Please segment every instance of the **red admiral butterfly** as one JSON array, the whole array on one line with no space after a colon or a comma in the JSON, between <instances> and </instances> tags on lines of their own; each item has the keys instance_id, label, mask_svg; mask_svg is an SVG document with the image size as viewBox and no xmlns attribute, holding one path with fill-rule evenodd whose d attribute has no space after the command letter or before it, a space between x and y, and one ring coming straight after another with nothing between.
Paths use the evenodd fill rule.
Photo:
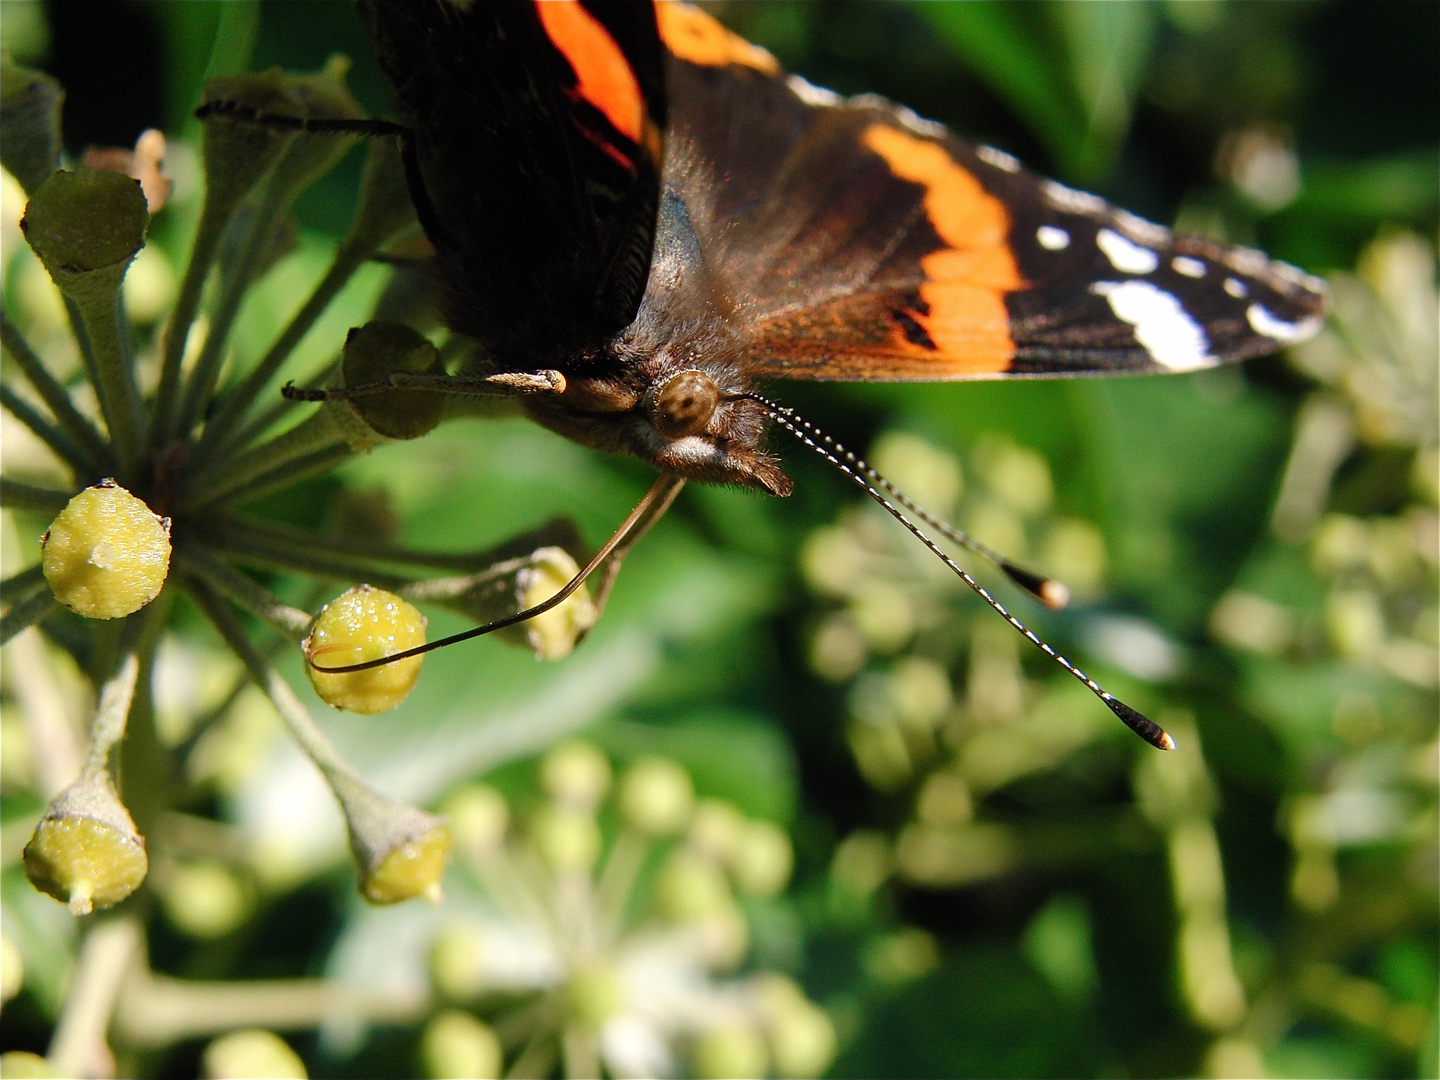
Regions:
<instances>
[{"instance_id":1,"label":"red admiral butterfly","mask_svg":"<svg viewBox=\"0 0 1440 1080\"><path fill-rule=\"evenodd\" d=\"M785 496L793 483L763 443L771 421L802 439L865 488L1018 629L1090 687L1122 720L1157 747L1174 746L1162 729L1108 694L1027 630L914 525L894 503L989 558L1045 602L1063 604L1063 586L1009 563L922 512L858 459L755 387L762 380L928 381L1190 371L1264 353L1309 336L1321 323L1323 283L1255 251L1177 235L1097 199L1031 173L1003 151L964 142L941 126L877 96L842 97L781 71L774 58L697 9L678 4L559 0L526 3L360 0L402 124L353 126L400 136L418 215L432 245L448 324L481 344L495 374L447 386L463 392L515 393L536 422L590 447L633 454L660 469L661 479L583 574L544 606L561 602L589 572L633 542L689 479L742 485Z\"/></svg>"}]
</instances>

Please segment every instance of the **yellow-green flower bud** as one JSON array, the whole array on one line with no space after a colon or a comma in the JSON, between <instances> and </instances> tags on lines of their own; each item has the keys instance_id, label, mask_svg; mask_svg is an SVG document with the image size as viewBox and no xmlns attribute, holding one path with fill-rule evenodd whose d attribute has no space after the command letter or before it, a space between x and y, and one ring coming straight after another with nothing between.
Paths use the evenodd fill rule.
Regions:
<instances>
[{"instance_id":1,"label":"yellow-green flower bud","mask_svg":"<svg viewBox=\"0 0 1440 1080\"><path fill-rule=\"evenodd\" d=\"M157 873L157 883L169 922L188 937L205 940L222 937L240 925L248 915L251 907L251 898L244 885L230 868L218 862L206 860L180 863L167 871L163 879Z\"/></svg>"},{"instance_id":2,"label":"yellow-green flower bud","mask_svg":"<svg viewBox=\"0 0 1440 1080\"><path fill-rule=\"evenodd\" d=\"M202 1075L208 1080L260 1080L265 1077L280 1080L305 1080L308 1074L300 1057L279 1035L265 1029L241 1029L214 1039L205 1050L202 1061Z\"/></svg>"},{"instance_id":3,"label":"yellow-green flower bud","mask_svg":"<svg viewBox=\"0 0 1440 1080\"><path fill-rule=\"evenodd\" d=\"M88 618L109 619L126 616L145 606L159 594L167 578L171 548L168 519L160 518L140 499L108 479L78 493L56 517L42 539L42 570L58 601L77 613Z\"/></svg>"},{"instance_id":4,"label":"yellow-green flower bud","mask_svg":"<svg viewBox=\"0 0 1440 1080\"><path fill-rule=\"evenodd\" d=\"M619 805L622 816L630 826L647 835L660 836L676 834L686 826L694 809L694 791L690 776L679 765L665 758L651 757L639 760L625 773L620 784Z\"/></svg>"},{"instance_id":5,"label":"yellow-green flower bud","mask_svg":"<svg viewBox=\"0 0 1440 1080\"><path fill-rule=\"evenodd\" d=\"M822 1075L833 1060L836 1048L836 1035L833 1023L826 1013L809 1000L792 980L774 973L763 973L754 980L756 1000L767 1030L776 1076L783 1078L810 1078Z\"/></svg>"},{"instance_id":6,"label":"yellow-green flower bud","mask_svg":"<svg viewBox=\"0 0 1440 1080\"><path fill-rule=\"evenodd\" d=\"M609 791L612 776L609 762L599 750L588 742L573 740L558 745L550 750L542 760L540 769L542 786L548 795L558 803L586 811L593 811Z\"/></svg>"},{"instance_id":7,"label":"yellow-green flower bud","mask_svg":"<svg viewBox=\"0 0 1440 1080\"><path fill-rule=\"evenodd\" d=\"M9 1080L53 1080L59 1076L50 1065L46 1058L34 1053L23 1051L9 1051L0 1056L0 1075Z\"/></svg>"},{"instance_id":8,"label":"yellow-green flower bud","mask_svg":"<svg viewBox=\"0 0 1440 1080\"><path fill-rule=\"evenodd\" d=\"M366 584L350 589L322 609L302 646L308 660L307 673L318 696L334 707L366 715L391 710L403 702L417 681L424 657L412 657L361 672L329 673L312 666L340 667L393 655L424 644L426 620L413 606L400 597Z\"/></svg>"},{"instance_id":9,"label":"yellow-green flower bud","mask_svg":"<svg viewBox=\"0 0 1440 1080\"><path fill-rule=\"evenodd\" d=\"M737 848L746 823L744 818L731 804L715 799L701 799L696 807L689 827L688 840L691 847L717 861L728 864L732 859Z\"/></svg>"},{"instance_id":10,"label":"yellow-green flower bud","mask_svg":"<svg viewBox=\"0 0 1440 1080\"><path fill-rule=\"evenodd\" d=\"M440 823L412 841L406 841L389 851L360 882L361 893L373 904L391 904L419 895L438 903L441 898L440 885L450 848L450 835L447 827Z\"/></svg>"},{"instance_id":11,"label":"yellow-green flower bud","mask_svg":"<svg viewBox=\"0 0 1440 1080\"><path fill-rule=\"evenodd\" d=\"M771 822L753 821L746 823L729 864L737 887L743 894L760 897L773 897L780 893L789 879L793 864L793 851L788 837L783 830Z\"/></svg>"},{"instance_id":12,"label":"yellow-green flower bud","mask_svg":"<svg viewBox=\"0 0 1440 1080\"><path fill-rule=\"evenodd\" d=\"M569 1015L577 1022L593 1030L599 1028L622 1007L624 1001L619 976L613 966L600 962L593 962L579 966L571 975L566 988L566 1004Z\"/></svg>"},{"instance_id":13,"label":"yellow-green flower bud","mask_svg":"<svg viewBox=\"0 0 1440 1080\"><path fill-rule=\"evenodd\" d=\"M28 242L62 292L75 299L102 290L117 291L130 260L143 245L150 215L140 183L122 174L84 169L54 172L35 192L28 203L20 225Z\"/></svg>"},{"instance_id":14,"label":"yellow-green flower bud","mask_svg":"<svg viewBox=\"0 0 1440 1080\"><path fill-rule=\"evenodd\" d=\"M557 872L568 873L588 871L598 860L602 843L601 832L591 812L564 805L552 805L541 809L530 823L529 832L532 844L545 863Z\"/></svg>"},{"instance_id":15,"label":"yellow-green flower bud","mask_svg":"<svg viewBox=\"0 0 1440 1080\"><path fill-rule=\"evenodd\" d=\"M444 367L438 351L430 341L410 327L400 323L377 320L350 331L343 351L342 368L344 385L352 387L386 381L392 374L444 375ZM394 439L412 439L428 433L440 423L446 411L446 395L432 391L396 389L347 399L342 407L349 409L377 434Z\"/></svg>"},{"instance_id":16,"label":"yellow-green flower bud","mask_svg":"<svg viewBox=\"0 0 1440 1080\"><path fill-rule=\"evenodd\" d=\"M727 899L724 903L707 913L690 925L700 959L711 971L724 972L735 970L749 950L750 938L749 926L735 901Z\"/></svg>"},{"instance_id":17,"label":"yellow-green flower bud","mask_svg":"<svg viewBox=\"0 0 1440 1080\"><path fill-rule=\"evenodd\" d=\"M420 1055L424 1076L437 1080L447 1080L499 1078L503 1069L503 1051L499 1040L491 1028L467 1012L456 1009L448 1009L436 1014L428 1023L421 1039Z\"/></svg>"},{"instance_id":18,"label":"yellow-green flower bud","mask_svg":"<svg viewBox=\"0 0 1440 1080\"><path fill-rule=\"evenodd\" d=\"M94 908L108 908L127 898L144 880L149 867L144 844L128 812L120 802L108 772L102 768L87 768L78 780L53 800L24 850L23 857L27 877L36 888L65 903L76 916L90 913Z\"/></svg>"},{"instance_id":19,"label":"yellow-green flower bud","mask_svg":"<svg viewBox=\"0 0 1440 1080\"><path fill-rule=\"evenodd\" d=\"M24 980L24 965L20 952L8 936L0 935L0 1001L7 1002L19 992Z\"/></svg>"},{"instance_id":20,"label":"yellow-green flower bud","mask_svg":"<svg viewBox=\"0 0 1440 1080\"><path fill-rule=\"evenodd\" d=\"M698 1038L694 1052L694 1073L703 1080L721 1080L738 1077L758 1077L766 1075L768 1057L764 1041L759 1033L749 1024L731 1023L709 1029Z\"/></svg>"},{"instance_id":21,"label":"yellow-green flower bud","mask_svg":"<svg viewBox=\"0 0 1440 1080\"><path fill-rule=\"evenodd\" d=\"M529 646L538 658L544 660L559 660L570 654L583 636L596 622L599 614L586 586L582 585L562 603L522 623ZM561 547L552 546L540 549L533 553L530 563L519 571L516 578L517 611L539 605L559 592L581 570L576 560Z\"/></svg>"},{"instance_id":22,"label":"yellow-green flower bud","mask_svg":"<svg viewBox=\"0 0 1440 1080\"><path fill-rule=\"evenodd\" d=\"M674 850L659 874L656 884L656 895L660 911L671 919L685 921L696 919L733 902L722 871L712 860L685 849Z\"/></svg>"},{"instance_id":23,"label":"yellow-green flower bud","mask_svg":"<svg viewBox=\"0 0 1440 1080\"><path fill-rule=\"evenodd\" d=\"M450 824L451 832L457 847L463 855L477 859L483 859L498 851L504 840L509 820L509 809L502 795L487 785L475 783L467 785L455 791L446 799L442 809Z\"/></svg>"},{"instance_id":24,"label":"yellow-green flower bud","mask_svg":"<svg viewBox=\"0 0 1440 1080\"><path fill-rule=\"evenodd\" d=\"M457 924L444 928L432 941L428 956L431 979L439 996L452 1001L467 1001L477 997L485 985L485 944L483 936L470 926Z\"/></svg>"}]
</instances>

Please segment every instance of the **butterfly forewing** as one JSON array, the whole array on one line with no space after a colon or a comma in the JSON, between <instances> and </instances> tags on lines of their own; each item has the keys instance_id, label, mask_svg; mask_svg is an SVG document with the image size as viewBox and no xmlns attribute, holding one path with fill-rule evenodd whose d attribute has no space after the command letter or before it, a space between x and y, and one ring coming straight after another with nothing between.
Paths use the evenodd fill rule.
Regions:
<instances>
[{"instance_id":1,"label":"butterfly forewing","mask_svg":"<svg viewBox=\"0 0 1440 1080\"><path fill-rule=\"evenodd\" d=\"M1006 153L962 141L939 125L873 95L845 99L732 49L693 50L662 19L677 147L665 180L685 192L710 258L740 298L750 334L749 367L755 376L831 380L937 380L1191 370L1266 352L1313 332L1325 300L1321 283L1253 251L1173 235L1170 231L1027 171Z\"/></svg>"},{"instance_id":2,"label":"butterfly forewing","mask_svg":"<svg viewBox=\"0 0 1440 1080\"><path fill-rule=\"evenodd\" d=\"M366 0L361 4L403 123L410 129L437 272L451 326L485 344L501 363L531 368L593 352L634 318L648 275L654 235L665 112L662 56L650 4L556 1L549 3L452 3L447 0Z\"/></svg>"}]
</instances>

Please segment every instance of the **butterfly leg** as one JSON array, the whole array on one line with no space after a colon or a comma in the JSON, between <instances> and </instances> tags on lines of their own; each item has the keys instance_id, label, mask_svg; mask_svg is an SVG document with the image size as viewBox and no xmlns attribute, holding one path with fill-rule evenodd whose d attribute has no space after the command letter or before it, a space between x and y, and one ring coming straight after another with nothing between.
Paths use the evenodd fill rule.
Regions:
<instances>
[{"instance_id":1,"label":"butterfly leg","mask_svg":"<svg viewBox=\"0 0 1440 1080\"><path fill-rule=\"evenodd\" d=\"M346 119L330 118L307 118L267 112L247 103L222 99L203 103L195 112L196 118L204 120L215 115L273 130L356 135L363 138L391 137L398 141L407 183L416 214L426 234L433 242L443 242L446 232L440 223L425 187L411 128L391 121L363 118Z\"/></svg>"},{"instance_id":2,"label":"butterfly leg","mask_svg":"<svg viewBox=\"0 0 1440 1080\"><path fill-rule=\"evenodd\" d=\"M545 393L563 393L567 384L563 373L552 369L545 369L537 372L504 372L481 376L459 376L401 372L393 373L385 379L346 387L319 389L297 387L292 383L284 385L281 392L287 400L314 402L345 400L398 390L413 390L462 395L511 397Z\"/></svg>"}]
</instances>

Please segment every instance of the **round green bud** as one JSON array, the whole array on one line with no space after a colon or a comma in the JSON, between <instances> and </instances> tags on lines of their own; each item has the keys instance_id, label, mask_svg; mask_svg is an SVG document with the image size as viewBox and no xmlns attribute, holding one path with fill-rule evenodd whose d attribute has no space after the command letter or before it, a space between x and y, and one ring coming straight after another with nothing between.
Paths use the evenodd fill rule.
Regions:
<instances>
[{"instance_id":1,"label":"round green bud","mask_svg":"<svg viewBox=\"0 0 1440 1080\"><path fill-rule=\"evenodd\" d=\"M365 898L374 904L390 904L421 895L437 904L441 898L441 882L450 847L449 828L443 824L435 826L416 839L399 844L381 859L374 868L361 878L360 889Z\"/></svg>"},{"instance_id":2,"label":"round green bud","mask_svg":"<svg viewBox=\"0 0 1440 1080\"><path fill-rule=\"evenodd\" d=\"M61 113L64 91L56 80L41 72L15 65L8 52L0 54L0 125L7 133L0 147L0 165L15 178L26 192L33 191L58 168L62 148Z\"/></svg>"},{"instance_id":3,"label":"round green bud","mask_svg":"<svg viewBox=\"0 0 1440 1080\"><path fill-rule=\"evenodd\" d=\"M522 624L527 643L539 660L561 660L570 654L583 636L598 620L598 612L585 585L581 586L565 600ZM516 574L517 611L539 605L556 594L579 573L580 567L574 558L561 547L551 546L535 550L529 563Z\"/></svg>"},{"instance_id":4,"label":"round green bud","mask_svg":"<svg viewBox=\"0 0 1440 1080\"><path fill-rule=\"evenodd\" d=\"M600 1028L608 1019L620 1010L625 1001L618 973L612 965L598 962L578 966L572 973L566 987L566 1004L569 1015L577 1022L593 1030Z\"/></svg>"},{"instance_id":5,"label":"round green bud","mask_svg":"<svg viewBox=\"0 0 1440 1080\"><path fill-rule=\"evenodd\" d=\"M779 974L765 972L754 980L756 1000L767 1030L776 1076L783 1078L808 1078L821 1076L827 1069L835 1056L837 1038L833 1023L825 1012L809 1000L793 981Z\"/></svg>"},{"instance_id":6,"label":"round green bud","mask_svg":"<svg viewBox=\"0 0 1440 1080\"><path fill-rule=\"evenodd\" d=\"M591 812L563 805L542 808L530 822L529 833L533 846L544 862L557 872L568 873L588 871L598 860L602 844L601 832Z\"/></svg>"},{"instance_id":7,"label":"round green bud","mask_svg":"<svg viewBox=\"0 0 1440 1080\"><path fill-rule=\"evenodd\" d=\"M139 183L123 174L82 169L55 172L33 193L20 224L28 242L62 290L77 275L125 265L143 245L150 215Z\"/></svg>"},{"instance_id":8,"label":"round green bud","mask_svg":"<svg viewBox=\"0 0 1440 1080\"><path fill-rule=\"evenodd\" d=\"M746 823L744 817L731 804L715 799L701 799L695 808L688 833L688 842L691 847L717 861L729 864L739 844Z\"/></svg>"},{"instance_id":9,"label":"round green bud","mask_svg":"<svg viewBox=\"0 0 1440 1080\"><path fill-rule=\"evenodd\" d=\"M74 496L52 523L42 539L42 570L57 600L76 613L89 618L110 619L130 615L152 601L162 589L168 573L171 548L168 519L159 518L144 502L108 478Z\"/></svg>"},{"instance_id":10,"label":"round green bud","mask_svg":"<svg viewBox=\"0 0 1440 1080\"><path fill-rule=\"evenodd\" d=\"M302 645L307 659L307 674L318 696L333 707L364 714L375 714L395 708L406 698L418 679L423 657L412 657L361 672L333 673L317 670L315 666L338 667L386 657L424 644L426 620L414 606L395 594L363 584L349 590L322 609Z\"/></svg>"},{"instance_id":11,"label":"round green bud","mask_svg":"<svg viewBox=\"0 0 1440 1080\"><path fill-rule=\"evenodd\" d=\"M713 972L726 972L734 970L746 956L750 943L749 925L737 904L732 900L728 900L691 924L698 957Z\"/></svg>"},{"instance_id":12,"label":"round green bud","mask_svg":"<svg viewBox=\"0 0 1440 1080\"><path fill-rule=\"evenodd\" d=\"M343 351L342 368L344 385L350 387L383 382L393 374L443 375L445 371L438 351L430 341L410 327L400 323L376 320L350 331ZM440 423L446 411L446 395L434 391L395 389L347 399L345 403L372 431L389 438L412 439L428 433Z\"/></svg>"},{"instance_id":13,"label":"round green bud","mask_svg":"<svg viewBox=\"0 0 1440 1080\"><path fill-rule=\"evenodd\" d=\"M540 769L542 786L548 795L557 802L574 808L593 811L609 791L612 776L609 762L603 753L590 743L578 740L573 740L556 745L542 759Z\"/></svg>"},{"instance_id":14,"label":"round green bud","mask_svg":"<svg viewBox=\"0 0 1440 1080\"><path fill-rule=\"evenodd\" d=\"M695 1045L693 1063L695 1075L706 1080L723 1080L727 1078L765 1076L768 1063L768 1056L764 1040L754 1027L741 1023L729 1023L709 1029L701 1034Z\"/></svg>"},{"instance_id":15,"label":"round green bud","mask_svg":"<svg viewBox=\"0 0 1440 1080\"><path fill-rule=\"evenodd\" d=\"M424 1075L435 1080L499 1078L503 1069L503 1053L500 1041L491 1028L467 1012L457 1009L445 1009L431 1018L422 1036L419 1051Z\"/></svg>"},{"instance_id":16,"label":"round green bud","mask_svg":"<svg viewBox=\"0 0 1440 1080\"><path fill-rule=\"evenodd\" d=\"M672 835L682 830L689 821L695 803L693 785L688 773L673 761L658 757L643 758L630 767L622 778L619 793L619 809L627 824L645 834L655 836Z\"/></svg>"},{"instance_id":17,"label":"round green bud","mask_svg":"<svg viewBox=\"0 0 1440 1080\"><path fill-rule=\"evenodd\" d=\"M209 1080L262 1080L269 1077L278 1080L305 1080L308 1074L300 1057L279 1035L265 1029L244 1029L231 1032L212 1041L206 1049L202 1059L202 1075Z\"/></svg>"},{"instance_id":18,"label":"round green bud","mask_svg":"<svg viewBox=\"0 0 1440 1080\"><path fill-rule=\"evenodd\" d=\"M793 852L788 835L772 822L752 821L745 824L730 862L731 870L738 890L746 895L769 898L778 895L788 881L793 867Z\"/></svg>"},{"instance_id":19,"label":"round green bud","mask_svg":"<svg viewBox=\"0 0 1440 1080\"><path fill-rule=\"evenodd\" d=\"M0 935L0 1001L8 1001L14 997L22 987L24 978L24 965L20 952L8 936Z\"/></svg>"},{"instance_id":20,"label":"round green bud","mask_svg":"<svg viewBox=\"0 0 1440 1080\"><path fill-rule=\"evenodd\" d=\"M452 835L459 850L466 855L482 859L498 851L504 840L509 820L509 810L503 796L493 788L476 782L457 789L446 800L441 810L449 820Z\"/></svg>"},{"instance_id":21,"label":"round green bud","mask_svg":"<svg viewBox=\"0 0 1440 1080\"><path fill-rule=\"evenodd\" d=\"M440 931L432 941L428 956L431 979L438 993L446 1000L465 1001L475 998L485 986L484 937L469 925L453 924Z\"/></svg>"},{"instance_id":22,"label":"round green bud","mask_svg":"<svg viewBox=\"0 0 1440 1080\"><path fill-rule=\"evenodd\" d=\"M67 904L75 915L87 914L97 908L108 908L127 898L145 879L149 867L144 844L128 812L120 802L108 772L102 768L85 770L78 780L53 800L23 851L25 874L36 888Z\"/></svg>"},{"instance_id":23,"label":"round green bud","mask_svg":"<svg viewBox=\"0 0 1440 1080\"><path fill-rule=\"evenodd\" d=\"M59 1074L54 1071L47 1059L35 1053L23 1051L9 1051L0 1056L0 1075L10 1080L55 1080Z\"/></svg>"},{"instance_id":24,"label":"round green bud","mask_svg":"<svg viewBox=\"0 0 1440 1080\"><path fill-rule=\"evenodd\" d=\"M686 849L676 849L670 855L656 880L656 897L661 913L675 921L691 921L733 903L730 892L722 871L713 860Z\"/></svg>"},{"instance_id":25,"label":"round green bud","mask_svg":"<svg viewBox=\"0 0 1440 1080\"><path fill-rule=\"evenodd\" d=\"M251 903L248 891L233 871L219 862L205 860L180 863L168 870L159 886L167 917L173 926L187 936L201 940L219 938L229 933L241 924L249 914Z\"/></svg>"}]
</instances>

